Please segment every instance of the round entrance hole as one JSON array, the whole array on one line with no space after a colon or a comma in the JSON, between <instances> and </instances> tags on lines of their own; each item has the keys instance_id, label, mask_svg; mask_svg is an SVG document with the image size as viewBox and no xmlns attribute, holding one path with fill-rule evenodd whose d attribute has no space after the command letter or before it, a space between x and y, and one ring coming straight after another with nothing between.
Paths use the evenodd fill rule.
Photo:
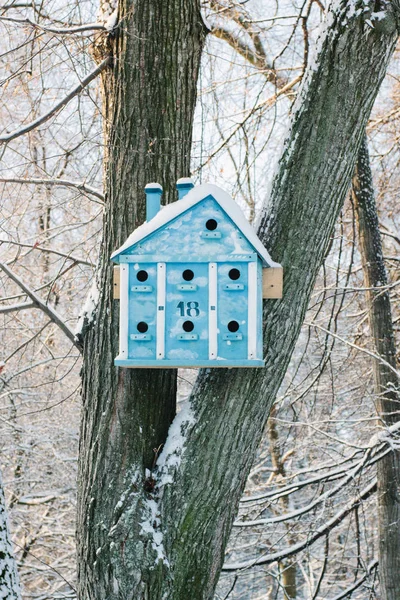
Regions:
<instances>
[{"instance_id":1,"label":"round entrance hole","mask_svg":"<svg viewBox=\"0 0 400 600\"><path fill-rule=\"evenodd\" d=\"M206 226L207 230L208 230L212 231L216 229L218 225L217 221L214 219L209 219L208 221L207 219Z\"/></svg>"},{"instance_id":2,"label":"round entrance hole","mask_svg":"<svg viewBox=\"0 0 400 600\"><path fill-rule=\"evenodd\" d=\"M139 322L137 325L137 329L139 332L140 333L146 333L148 329L148 324L145 322Z\"/></svg>"},{"instance_id":3,"label":"round entrance hole","mask_svg":"<svg viewBox=\"0 0 400 600\"><path fill-rule=\"evenodd\" d=\"M141 282L145 282L148 278L148 274L147 271L143 270L139 270L136 275L137 279Z\"/></svg>"},{"instance_id":4,"label":"round entrance hole","mask_svg":"<svg viewBox=\"0 0 400 600\"><path fill-rule=\"evenodd\" d=\"M182 327L185 332L189 332L193 331L194 327L194 325L192 321L185 321L182 325Z\"/></svg>"},{"instance_id":5,"label":"round entrance hole","mask_svg":"<svg viewBox=\"0 0 400 600\"><path fill-rule=\"evenodd\" d=\"M187 269L183 271L182 276L185 281L191 281L194 277L194 273L191 269Z\"/></svg>"},{"instance_id":6,"label":"round entrance hole","mask_svg":"<svg viewBox=\"0 0 400 600\"><path fill-rule=\"evenodd\" d=\"M239 323L238 322L233 320L228 323L228 330L233 333L238 331L239 327Z\"/></svg>"},{"instance_id":7,"label":"round entrance hole","mask_svg":"<svg viewBox=\"0 0 400 600\"><path fill-rule=\"evenodd\" d=\"M232 268L229 272L228 274L230 279L233 280L237 280L239 279L241 274L240 272L241 271L236 268Z\"/></svg>"}]
</instances>

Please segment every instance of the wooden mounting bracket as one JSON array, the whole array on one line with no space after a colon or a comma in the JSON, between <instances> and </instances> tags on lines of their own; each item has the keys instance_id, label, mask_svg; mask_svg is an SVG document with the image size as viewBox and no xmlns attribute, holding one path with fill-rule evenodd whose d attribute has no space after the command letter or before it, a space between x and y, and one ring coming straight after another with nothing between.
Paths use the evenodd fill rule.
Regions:
<instances>
[{"instance_id":1,"label":"wooden mounting bracket","mask_svg":"<svg viewBox=\"0 0 400 600\"><path fill-rule=\"evenodd\" d=\"M282 298L283 290L283 267L278 267L276 268L264 268L263 271L262 294L263 299L277 299Z\"/></svg>"}]
</instances>

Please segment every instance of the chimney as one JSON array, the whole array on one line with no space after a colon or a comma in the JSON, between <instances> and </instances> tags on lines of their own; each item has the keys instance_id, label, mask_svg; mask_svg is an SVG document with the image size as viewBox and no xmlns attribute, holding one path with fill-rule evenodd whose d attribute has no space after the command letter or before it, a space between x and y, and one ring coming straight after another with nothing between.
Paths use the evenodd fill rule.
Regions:
<instances>
[{"instance_id":1,"label":"chimney","mask_svg":"<svg viewBox=\"0 0 400 600\"><path fill-rule=\"evenodd\" d=\"M146 222L150 221L160 210L160 202L162 194L162 186L157 183L150 183L145 186L146 202Z\"/></svg>"},{"instance_id":2,"label":"chimney","mask_svg":"<svg viewBox=\"0 0 400 600\"><path fill-rule=\"evenodd\" d=\"M179 200L183 199L186 195L194 186L193 182L192 182L191 178L180 178L177 182L176 186L178 191L178 198Z\"/></svg>"}]
</instances>

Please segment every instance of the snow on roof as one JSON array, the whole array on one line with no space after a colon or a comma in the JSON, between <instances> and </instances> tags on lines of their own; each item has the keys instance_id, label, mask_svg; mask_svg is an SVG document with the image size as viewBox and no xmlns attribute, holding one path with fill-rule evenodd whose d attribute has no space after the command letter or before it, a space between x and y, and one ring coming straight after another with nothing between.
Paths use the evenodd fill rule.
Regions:
<instances>
[{"instance_id":1,"label":"snow on roof","mask_svg":"<svg viewBox=\"0 0 400 600\"><path fill-rule=\"evenodd\" d=\"M273 261L268 252L257 236L255 231L249 223L240 208L227 192L213 184L203 184L193 188L184 198L162 208L150 221L146 222L140 226L129 236L124 244L111 255L111 259L129 249L129 248L158 230L184 212L193 207L207 197L211 195L230 218L234 222L267 265L271 267L280 267L281 265Z\"/></svg>"},{"instance_id":2,"label":"snow on roof","mask_svg":"<svg viewBox=\"0 0 400 600\"><path fill-rule=\"evenodd\" d=\"M145 190L154 189L158 189L162 191L163 188L162 188L161 184L160 184L156 182L152 182L154 183L150 183L146 184L145 189Z\"/></svg>"},{"instance_id":3,"label":"snow on roof","mask_svg":"<svg viewBox=\"0 0 400 600\"><path fill-rule=\"evenodd\" d=\"M185 177L187 178L182 178L178 179L177 184L178 185L194 185L192 179L189 177Z\"/></svg>"}]
</instances>

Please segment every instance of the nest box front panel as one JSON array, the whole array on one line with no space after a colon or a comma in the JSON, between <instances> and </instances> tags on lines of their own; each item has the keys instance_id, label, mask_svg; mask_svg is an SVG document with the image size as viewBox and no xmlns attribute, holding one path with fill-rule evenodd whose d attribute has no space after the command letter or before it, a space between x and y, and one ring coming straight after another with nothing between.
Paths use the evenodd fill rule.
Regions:
<instances>
[{"instance_id":1,"label":"nest box front panel","mask_svg":"<svg viewBox=\"0 0 400 600\"><path fill-rule=\"evenodd\" d=\"M210 195L196 206L190 209L169 222L161 229L156 231L123 254L128 254L151 256L154 261L176 261L176 257L183 257L193 262L208 262L236 256L240 259L247 260L254 250L246 238L214 199Z\"/></svg>"},{"instance_id":2,"label":"nest box front panel","mask_svg":"<svg viewBox=\"0 0 400 600\"><path fill-rule=\"evenodd\" d=\"M166 304L165 321L166 339L165 356L167 360L188 361L208 360L209 340L208 299L209 295L208 263L187 263L174 263L166 265Z\"/></svg>"},{"instance_id":3,"label":"nest box front panel","mask_svg":"<svg viewBox=\"0 0 400 600\"><path fill-rule=\"evenodd\" d=\"M217 292L218 304L218 356L224 359L231 360L244 360L248 358L248 305L249 297L248 274L248 263L234 262L218 264L217 269L218 293Z\"/></svg>"},{"instance_id":4,"label":"nest box front panel","mask_svg":"<svg viewBox=\"0 0 400 600\"><path fill-rule=\"evenodd\" d=\"M156 335L157 295L157 270L155 264L147 263L136 264L129 264L128 297L128 358L141 360L150 359L156 359Z\"/></svg>"}]
</instances>

